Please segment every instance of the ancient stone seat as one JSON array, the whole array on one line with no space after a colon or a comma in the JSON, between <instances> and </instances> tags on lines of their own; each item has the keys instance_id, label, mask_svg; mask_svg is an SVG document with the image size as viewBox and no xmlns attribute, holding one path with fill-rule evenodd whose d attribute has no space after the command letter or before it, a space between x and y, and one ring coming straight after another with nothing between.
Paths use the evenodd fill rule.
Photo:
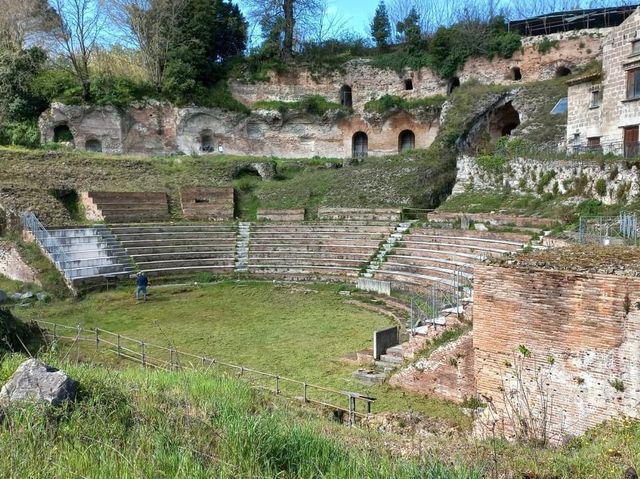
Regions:
<instances>
[{"instance_id":1,"label":"ancient stone seat","mask_svg":"<svg viewBox=\"0 0 640 479\"><path fill-rule=\"evenodd\" d=\"M229 272L233 270L235 257L235 239L236 233L235 224L175 224L125 225L113 226L112 230L134 262L138 270L150 276L187 276L202 272Z\"/></svg>"},{"instance_id":2,"label":"ancient stone seat","mask_svg":"<svg viewBox=\"0 0 640 479\"><path fill-rule=\"evenodd\" d=\"M321 207L318 211L318 218L324 220L338 220L375 221L400 221L401 212L399 208L374 208L370 209L358 208L337 208Z\"/></svg>"},{"instance_id":3,"label":"ancient stone seat","mask_svg":"<svg viewBox=\"0 0 640 479\"><path fill-rule=\"evenodd\" d=\"M210 187L185 187L180 190L181 204L184 217L189 220L216 221L224 221L233 220L234 216L234 192L232 187L208 188Z\"/></svg>"},{"instance_id":4,"label":"ancient stone seat","mask_svg":"<svg viewBox=\"0 0 640 479\"><path fill-rule=\"evenodd\" d=\"M330 280L356 277L369 261L372 255L378 250L380 243L388 237L395 225L389 222L369 225L363 222L350 223L311 223L259 224L252 227L248 271L253 274L301 279L326 278Z\"/></svg>"},{"instance_id":5,"label":"ancient stone seat","mask_svg":"<svg viewBox=\"0 0 640 479\"><path fill-rule=\"evenodd\" d=\"M88 219L96 221L104 221L110 223L144 222L153 221L160 221L169 219L169 214L167 194L163 192L82 192L80 196Z\"/></svg>"}]
</instances>

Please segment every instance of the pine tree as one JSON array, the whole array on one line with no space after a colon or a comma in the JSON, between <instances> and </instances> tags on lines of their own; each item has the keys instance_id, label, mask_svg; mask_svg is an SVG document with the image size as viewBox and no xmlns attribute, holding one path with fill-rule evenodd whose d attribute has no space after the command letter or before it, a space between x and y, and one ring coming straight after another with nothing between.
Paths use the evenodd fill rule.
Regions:
<instances>
[{"instance_id":1,"label":"pine tree","mask_svg":"<svg viewBox=\"0 0 640 479\"><path fill-rule=\"evenodd\" d=\"M371 33L379 49L383 49L387 47L391 33L391 27L385 3L381 0L377 7L374 17L371 24Z\"/></svg>"},{"instance_id":2,"label":"pine tree","mask_svg":"<svg viewBox=\"0 0 640 479\"><path fill-rule=\"evenodd\" d=\"M397 23L396 30L403 38L409 48L416 48L420 46L421 38L420 17L414 6L403 21Z\"/></svg>"}]
</instances>

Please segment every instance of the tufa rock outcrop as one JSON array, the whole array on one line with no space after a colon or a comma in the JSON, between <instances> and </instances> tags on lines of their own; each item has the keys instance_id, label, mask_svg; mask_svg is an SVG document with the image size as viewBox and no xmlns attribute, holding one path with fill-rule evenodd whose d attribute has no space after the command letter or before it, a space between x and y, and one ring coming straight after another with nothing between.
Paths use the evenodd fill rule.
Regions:
<instances>
[{"instance_id":1,"label":"tufa rock outcrop","mask_svg":"<svg viewBox=\"0 0 640 479\"><path fill-rule=\"evenodd\" d=\"M65 401L75 401L78 383L62 371L51 367L34 358L27 360L20 365L9 380L0 391L0 403L28 401L29 402L45 402L55 406L61 404Z\"/></svg>"}]
</instances>

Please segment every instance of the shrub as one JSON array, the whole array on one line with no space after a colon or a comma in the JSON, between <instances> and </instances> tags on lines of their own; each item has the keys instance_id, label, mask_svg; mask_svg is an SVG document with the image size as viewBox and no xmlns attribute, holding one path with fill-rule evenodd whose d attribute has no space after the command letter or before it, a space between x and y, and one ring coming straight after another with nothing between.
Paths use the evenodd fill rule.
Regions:
<instances>
[{"instance_id":1,"label":"shrub","mask_svg":"<svg viewBox=\"0 0 640 479\"><path fill-rule=\"evenodd\" d=\"M602 197L606 195L607 191L607 187L606 182L604 179L600 178L596 182L594 187L597 194Z\"/></svg>"},{"instance_id":2,"label":"shrub","mask_svg":"<svg viewBox=\"0 0 640 479\"><path fill-rule=\"evenodd\" d=\"M343 112L347 109L339 104L329 101L321 95L309 95L304 97L299 101L294 102L272 101L258 101L253 105L254 110L260 109L277 110L283 115L290 111L302 111L317 116L322 116L330 111L338 111Z\"/></svg>"},{"instance_id":3,"label":"shrub","mask_svg":"<svg viewBox=\"0 0 640 479\"><path fill-rule=\"evenodd\" d=\"M486 171L486 172L498 175L502 173L506 164L508 160L503 156L496 154L492 155L481 155L475 160L479 167Z\"/></svg>"},{"instance_id":4,"label":"shrub","mask_svg":"<svg viewBox=\"0 0 640 479\"><path fill-rule=\"evenodd\" d=\"M541 176L536 188L536 193L540 194L544 193L545 188L549 185L551 181L557 174L555 170L545 171Z\"/></svg>"},{"instance_id":5,"label":"shrub","mask_svg":"<svg viewBox=\"0 0 640 479\"><path fill-rule=\"evenodd\" d=\"M0 126L0 144L8 145L21 146L29 148L37 148L40 144L40 133L35 121L24 121L22 122L8 122Z\"/></svg>"},{"instance_id":6,"label":"shrub","mask_svg":"<svg viewBox=\"0 0 640 479\"><path fill-rule=\"evenodd\" d=\"M550 40L547 36L543 37L542 41L538 43L537 48L539 53L544 54L548 53L552 48L556 48L557 49L559 48L559 44L558 40Z\"/></svg>"},{"instance_id":7,"label":"shrub","mask_svg":"<svg viewBox=\"0 0 640 479\"><path fill-rule=\"evenodd\" d=\"M625 388L623 381L617 378L614 379L609 381L610 385L618 392L624 392Z\"/></svg>"},{"instance_id":8,"label":"shrub","mask_svg":"<svg viewBox=\"0 0 640 479\"><path fill-rule=\"evenodd\" d=\"M393 95L385 95L377 99L367 102L364 107L365 111L376 112L382 114L392 110L410 110L419 108L423 108L437 110L439 111L446 100L445 96L439 95L413 100L409 100Z\"/></svg>"}]
</instances>

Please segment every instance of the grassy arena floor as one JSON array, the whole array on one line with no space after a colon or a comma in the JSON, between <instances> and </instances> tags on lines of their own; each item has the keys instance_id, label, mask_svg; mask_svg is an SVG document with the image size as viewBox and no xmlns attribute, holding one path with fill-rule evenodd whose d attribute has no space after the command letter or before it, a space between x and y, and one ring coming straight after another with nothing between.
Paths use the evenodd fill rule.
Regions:
<instances>
[{"instance_id":1,"label":"grassy arena floor","mask_svg":"<svg viewBox=\"0 0 640 479\"><path fill-rule=\"evenodd\" d=\"M293 284L283 285L266 282L225 282L210 285L192 286L171 286L152 289L148 303L135 302L130 288L94 294L80 300L60 301L17 310L16 314L23 319L40 319L91 328L98 327L159 345L173 345L179 349L325 386L371 394L379 399L373 410L415 410L446 419L453 424L466 427L469 421L456 406L382 386L366 386L352 379L351 374L357 367L340 360L343 356L371 345L373 331L393 324L390 318L354 304L353 297L339 295L340 286L321 284Z\"/></svg>"}]
</instances>

